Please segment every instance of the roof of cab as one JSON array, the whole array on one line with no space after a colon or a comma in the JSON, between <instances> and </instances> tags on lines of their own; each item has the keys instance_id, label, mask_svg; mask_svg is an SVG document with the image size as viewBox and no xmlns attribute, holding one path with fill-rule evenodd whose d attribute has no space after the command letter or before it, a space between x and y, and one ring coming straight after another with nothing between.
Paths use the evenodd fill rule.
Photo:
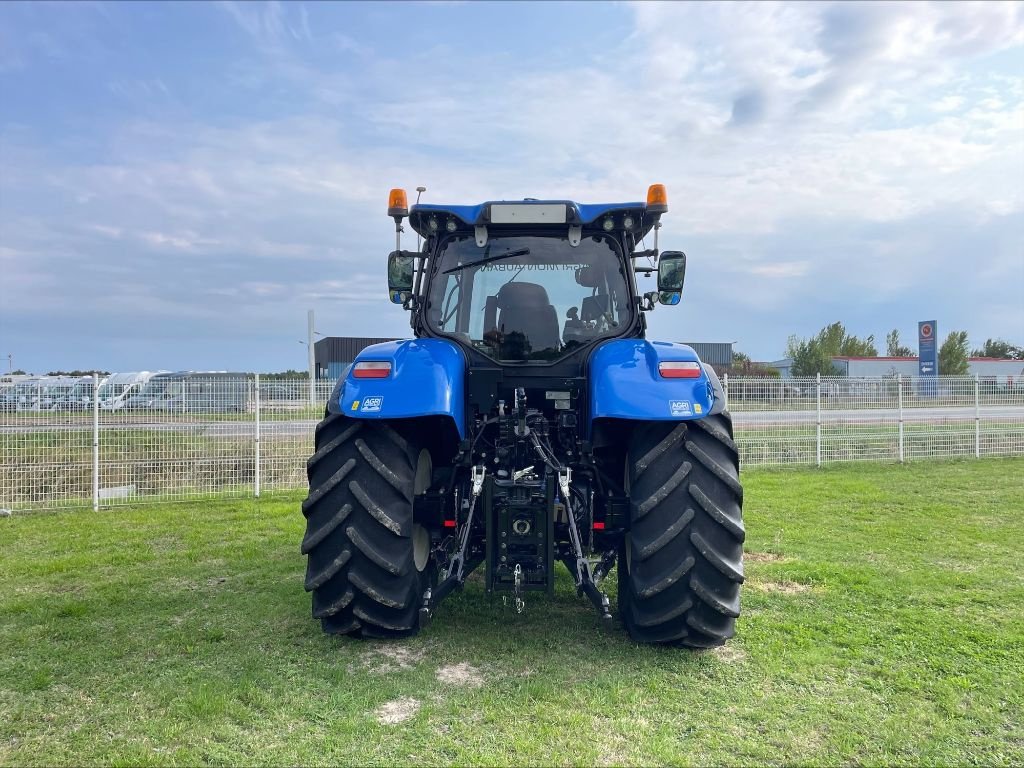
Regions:
<instances>
[{"instance_id":1,"label":"roof of cab","mask_svg":"<svg viewBox=\"0 0 1024 768\"><path fill-rule=\"evenodd\" d=\"M632 231L639 237L647 233L653 226L658 216L646 214L646 204L642 202L583 204L565 200L514 200L488 201L477 206L431 204L416 204L410 208L410 223L416 232L424 236L432 234L428 222L431 217L446 216L455 220L459 230L481 225L493 226L488 222L490 206L494 204L539 205L563 204L567 206L567 224L587 227L596 226L598 221L609 215L629 213L639 221ZM615 221L617 229L621 229L621 217ZM533 225L515 225L520 228Z\"/></svg>"}]
</instances>

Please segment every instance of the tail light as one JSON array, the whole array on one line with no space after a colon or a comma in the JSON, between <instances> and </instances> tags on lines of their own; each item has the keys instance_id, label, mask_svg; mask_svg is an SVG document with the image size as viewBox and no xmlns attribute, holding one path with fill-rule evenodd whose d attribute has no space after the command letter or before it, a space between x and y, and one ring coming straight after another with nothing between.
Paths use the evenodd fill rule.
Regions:
<instances>
[{"instance_id":1,"label":"tail light","mask_svg":"<svg viewBox=\"0 0 1024 768\"><path fill-rule=\"evenodd\" d=\"M659 363L659 371L662 377L667 378L699 378L701 374L701 366L699 362L683 361L666 361Z\"/></svg>"},{"instance_id":2,"label":"tail light","mask_svg":"<svg viewBox=\"0 0 1024 768\"><path fill-rule=\"evenodd\" d=\"M381 379L386 378L390 375L391 369L391 363L387 361L362 361L355 364L352 371L353 377L359 379Z\"/></svg>"}]
</instances>

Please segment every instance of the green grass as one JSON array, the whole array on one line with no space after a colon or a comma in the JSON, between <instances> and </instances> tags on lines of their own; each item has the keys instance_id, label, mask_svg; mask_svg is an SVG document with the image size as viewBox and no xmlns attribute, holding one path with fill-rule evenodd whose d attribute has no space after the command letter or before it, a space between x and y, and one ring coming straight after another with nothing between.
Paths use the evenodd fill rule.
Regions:
<instances>
[{"instance_id":1,"label":"green grass","mask_svg":"<svg viewBox=\"0 0 1024 768\"><path fill-rule=\"evenodd\" d=\"M210 435L199 430L175 432L128 428L103 430L100 442L100 488L133 486L135 495L149 498L195 496L232 490L252 493L255 476L254 446L251 438ZM25 508L33 506L84 506L92 504L92 433L85 430L60 432L39 431L0 435L0 507ZM312 429L308 434L264 435L261 440L261 487L294 488L305 484L305 462L311 452Z\"/></svg>"},{"instance_id":2,"label":"green grass","mask_svg":"<svg viewBox=\"0 0 1024 768\"><path fill-rule=\"evenodd\" d=\"M599 634L596 615L563 578L554 597L531 596L521 618L486 597L478 579L444 605L429 630L404 644L363 642L321 636L303 592L299 496L0 517L0 764L602 764L725 763L1020 764L1024 761L1024 580L1019 569L1024 541L1024 458L746 473L747 577L737 637L723 649L702 653L632 645L623 633ZM412 699L415 712L402 723L382 724L378 708Z\"/></svg>"},{"instance_id":3,"label":"green grass","mask_svg":"<svg viewBox=\"0 0 1024 768\"><path fill-rule=\"evenodd\" d=\"M251 492L256 477L253 438L207 430L211 425L204 422L178 432L137 426L105 427L100 434L100 489L132 487L132 494L105 502L119 504L172 498L197 497L230 491L240 494ZM73 429L0 433L0 507L16 509L90 506L92 497L92 431ZM809 464L816 462L816 425L808 424L739 425L735 432L743 466ZM831 422L822 425L822 463L862 461L899 461L897 423L859 424ZM312 450L312 426L286 433L265 432L261 438L261 488L295 489L305 485L305 463ZM937 424L911 423L905 424L904 459L908 461L936 458L973 457L975 450L974 421L961 420ZM1024 423L1011 420L982 422L978 447L983 457L1024 454Z\"/></svg>"}]
</instances>

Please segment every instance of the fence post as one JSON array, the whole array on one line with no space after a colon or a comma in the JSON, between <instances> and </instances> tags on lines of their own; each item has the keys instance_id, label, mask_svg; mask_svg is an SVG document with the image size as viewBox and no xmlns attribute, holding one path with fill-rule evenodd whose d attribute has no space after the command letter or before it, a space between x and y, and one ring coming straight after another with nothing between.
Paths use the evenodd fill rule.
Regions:
<instances>
[{"instance_id":1,"label":"fence post","mask_svg":"<svg viewBox=\"0 0 1024 768\"><path fill-rule=\"evenodd\" d=\"M93 510L98 512L99 506L99 488L100 484L99 469L99 404L98 393L99 383L98 374L93 372L93 425L92 448L92 496Z\"/></svg>"},{"instance_id":2,"label":"fence post","mask_svg":"<svg viewBox=\"0 0 1024 768\"><path fill-rule=\"evenodd\" d=\"M904 423L903 402L902 379L902 374L897 374L898 400L898 429L899 439L898 448L899 462L904 463Z\"/></svg>"},{"instance_id":3,"label":"fence post","mask_svg":"<svg viewBox=\"0 0 1024 768\"><path fill-rule=\"evenodd\" d=\"M259 374L255 374L254 382L255 392L255 419L254 442L254 494L257 499L260 496L261 472L261 407Z\"/></svg>"},{"instance_id":4,"label":"fence post","mask_svg":"<svg viewBox=\"0 0 1024 768\"><path fill-rule=\"evenodd\" d=\"M724 396L725 410L728 411L729 409L729 377L728 373L723 373L723 386Z\"/></svg>"},{"instance_id":5,"label":"fence post","mask_svg":"<svg viewBox=\"0 0 1024 768\"><path fill-rule=\"evenodd\" d=\"M822 429L821 406L821 376L820 372L816 374L816 466L820 467L822 462Z\"/></svg>"},{"instance_id":6,"label":"fence post","mask_svg":"<svg viewBox=\"0 0 1024 768\"><path fill-rule=\"evenodd\" d=\"M980 459L980 397L979 376L975 373L974 380L974 394L975 416L975 457Z\"/></svg>"}]
</instances>

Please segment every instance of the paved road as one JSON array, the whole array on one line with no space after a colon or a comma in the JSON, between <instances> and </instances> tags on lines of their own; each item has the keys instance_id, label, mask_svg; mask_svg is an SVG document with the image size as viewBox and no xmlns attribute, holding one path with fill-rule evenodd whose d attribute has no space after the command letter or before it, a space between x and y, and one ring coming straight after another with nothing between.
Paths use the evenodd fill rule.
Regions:
<instances>
[{"instance_id":1,"label":"paved road","mask_svg":"<svg viewBox=\"0 0 1024 768\"><path fill-rule=\"evenodd\" d=\"M252 438L254 434L254 423L246 421L209 421L174 422L160 421L101 424L101 431L113 430L122 431L137 429L161 432L195 432L207 436L226 438ZM804 426L816 423L817 413L813 410L795 410L791 411L742 411L733 413L734 423L737 428ZM898 418L897 409L822 409L822 419L824 423L872 424L895 423ZM974 421L975 409L971 407L904 408L904 423L941 423L948 420ZM261 425L261 438L265 440L282 439L298 439L311 435L317 421L313 419L298 419L283 421L264 421ZM91 423L80 422L62 425L29 424L0 426L0 434L9 434L62 431L92 431ZM1006 421L1024 423L1024 405L981 407L979 414L983 422Z\"/></svg>"}]
</instances>

